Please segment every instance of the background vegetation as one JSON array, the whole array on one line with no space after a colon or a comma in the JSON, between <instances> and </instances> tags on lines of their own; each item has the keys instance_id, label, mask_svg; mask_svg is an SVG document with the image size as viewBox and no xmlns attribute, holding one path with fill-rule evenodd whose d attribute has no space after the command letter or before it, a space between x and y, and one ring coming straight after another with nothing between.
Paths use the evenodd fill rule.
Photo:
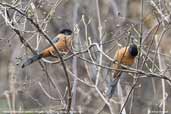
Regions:
<instances>
[{"instance_id":1,"label":"background vegetation","mask_svg":"<svg viewBox=\"0 0 171 114\"><path fill-rule=\"evenodd\" d=\"M171 112L171 86L170 72L171 60L170 18L171 10L171 0L1 0L0 3L0 88L0 112L14 114L21 112L30 114L42 111L42 113L65 112L71 111L72 113L93 114L138 114L151 114L158 113L166 114ZM60 29L67 28L74 30L73 44L71 53L60 58L47 58L33 64L23 69L21 67L22 62L51 44L50 39L56 36ZM139 46L139 55L136 59L136 64L132 66L128 66L119 82L116 91L111 99L107 98L106 93L108 81L112 76L114 70L111 66L114 61L114 55L116 50L122 47L127 46L133 42Z\"/></svg>"}]
</instances>

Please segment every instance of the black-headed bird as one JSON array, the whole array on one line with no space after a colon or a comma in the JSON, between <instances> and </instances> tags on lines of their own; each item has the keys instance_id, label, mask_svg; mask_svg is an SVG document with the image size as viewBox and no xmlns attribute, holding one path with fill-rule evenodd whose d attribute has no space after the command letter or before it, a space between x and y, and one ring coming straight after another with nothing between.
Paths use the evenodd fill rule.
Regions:
<instances>
[{"instance_id":1,"label":"black-headed bird","mask_svg":"<svg viewBox=\"0 0 171 114\"><path fill-rule=\"evenodd\" d=\"M65 29L61 30L57 36L53 39L52 38L52 42L53 42L55 47L61 52L63 53L67 53L69 52L71 48L72 38L72 31L69 29ZM33 55L32 57L28 59L23 63L21 67L24 68L24 67L29 65L36 61L41 60L39 59L49 57L55 55L55 50L53 46L49 46L49 47L45 49L38 54L37 55Z\"/></svg>"},{"instance_id":2,"label":"black-headed bird","mask_svg":"<svg viewBox=\"0 0 171 114\"><path fill-rule=\"evenodd\" d=\"M118 70L122 68L121 64L130 66L134 64L135 62L135 58L138 54L138 49L136 45L134 44L131 45L127 47L124 47L120 49L117 50L115 54L114 58L117 62L114 63L112 67L117 70L114 71L114 74L112 78L112 80L110 80L108 89L107 94L108 98L111 98L115 90L115 88L119 79L121 75L122 71Z\"/></svg>"}]
</instances>

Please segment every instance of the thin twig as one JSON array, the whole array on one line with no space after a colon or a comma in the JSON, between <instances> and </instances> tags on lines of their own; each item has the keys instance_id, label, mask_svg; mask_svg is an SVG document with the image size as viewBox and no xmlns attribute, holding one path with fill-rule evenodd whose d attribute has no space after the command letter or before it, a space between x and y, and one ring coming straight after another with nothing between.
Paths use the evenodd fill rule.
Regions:
<instances>
[{"instance_id":1,"label":"thin twig","mask_svg":"<svg viewBox=\"0 0 171 114\"><path fill-rule=\"evenodd\" d=\"M27 20L31 22L31 24L32 24L37 28L38 32L40 32L46 39L53 47L58 55L60 60L61 60L61 63L63 67L67 82L68 92L68 102L67 109L67 113L69 113L71 106L71 98L72 100L71 91L70 80L68 75L64 61L62 57L59 52L59 50L55 47L53 43L49 38L47 34L42 30L38 24L34 22L31 18L26 15L26 14L15 7L5 3L1 3L0 1L0 5L3 6L8 7L15 10L16 11L27 18ZM21 36L19 32L20 31L16 31L18 35L20 35Z\"/></svg>"}]
</instances>

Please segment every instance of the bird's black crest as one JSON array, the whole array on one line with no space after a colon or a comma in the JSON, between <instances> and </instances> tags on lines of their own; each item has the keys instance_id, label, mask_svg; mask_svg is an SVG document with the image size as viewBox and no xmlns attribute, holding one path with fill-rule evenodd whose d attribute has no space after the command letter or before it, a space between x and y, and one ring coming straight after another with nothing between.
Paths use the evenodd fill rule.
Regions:
<instances>
[{"instance_id":1,"label":"bird's black crest","mask_svg":"<svg viewBox=\"0 0 171 114\"><path fill-rule=\"evenodd\" d=\"M130 54L134 57L137 56L138 52L138 49L136 45L134 44L133 44L129 46L129 50Z\"/></svg>"},{"instance_id":2,"label":"bird's black crest","mask_svg":"<svg viewBox=\"0 0 171 114\"><path fill-rule=\"evenodd\" d=\"M69 29L64 29L59 32L60 33L67 35L71 35L72 33L73 32Z\"/></svg>"}]
</instances>

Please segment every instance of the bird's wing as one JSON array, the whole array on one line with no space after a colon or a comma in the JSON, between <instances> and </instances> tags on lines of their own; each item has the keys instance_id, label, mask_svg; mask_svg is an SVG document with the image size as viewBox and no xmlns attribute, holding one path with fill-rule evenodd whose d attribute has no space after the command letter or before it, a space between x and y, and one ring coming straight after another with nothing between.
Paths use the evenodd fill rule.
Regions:
<instances>
[{"instance_id":1,"label":"bird's wing","mask_svg":"<svg viewBox=\"0 0 171 114\"><path fill-rule=\"evenodd\" d=\"M51 41L54 43L58 42L59 40L59 38L58 37L54 37Z\"/></svg>"},{"instance_id":2,"label":"bird's wing","mask_svg":"<svg viewBox=\"0 0 171 114\"><path fill-rule=\"evenodd\" d=\"M59 41L59 38L57 37L53 37L55 38L51 39L51 42L54 44ZM43 49L45 49L49 47L53 45L49 44Z\"/></svg>"}]
</instances>

